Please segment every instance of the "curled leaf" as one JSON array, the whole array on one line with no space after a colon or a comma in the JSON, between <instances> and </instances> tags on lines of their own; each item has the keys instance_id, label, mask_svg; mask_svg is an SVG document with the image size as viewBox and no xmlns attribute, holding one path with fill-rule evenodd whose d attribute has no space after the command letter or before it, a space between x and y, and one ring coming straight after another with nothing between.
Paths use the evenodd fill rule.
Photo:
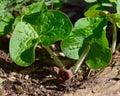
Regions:
<instances>
[{"instance_id":1,"label":"curled leaf","mask_svg":"<svg viewBox=\"0 0 120 96\"><path fill-rule=\"evenodd\" d=\"M13 33L11 38L10 41L10 55L16 64L20 65L21 66L28 66L33 63L33 62L35 58L35 47L37 43L38 34L36 33L30 24L26 24L25 22L19 22L16 26Z\"/></svg>"}]
</instances>

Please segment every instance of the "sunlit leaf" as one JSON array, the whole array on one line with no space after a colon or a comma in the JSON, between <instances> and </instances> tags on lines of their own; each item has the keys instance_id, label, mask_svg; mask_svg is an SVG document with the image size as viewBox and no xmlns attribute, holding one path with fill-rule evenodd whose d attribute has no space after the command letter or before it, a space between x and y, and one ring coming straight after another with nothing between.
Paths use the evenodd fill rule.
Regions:
<instances>
[{"instance_id":1,"label":"sunlit leaf","mask_svg":"<svg viewBox=\"0 0 120 96\"><path fill-rule=\"evenodd\" d=\"M98 69L104 67L108 65L111 59L111 52L108 46L108 42L106 37L106 33L104 29L104 27L105 27L107 23L105 18L84 18L80 19L76 22L74 27L73 32L70 36L63 41L61 46L62 50L67 57L74 59L79 59L79 58L86 47L88 45L92 46L90 47L90 51L87 56L86 62L89 67L93 69ZM107 59L104 59L105 58ZM96 67L93 67L94 66Z\"/></svg>"},{"instance_id":2,"label":"sunlit leaf","mask_svg":"<svg viewBox=\"0 0 120 96\"><path fill-rule=\"evenodd\" d=\"M19 22L16 26L13 33L11 38L10 41L10 54L15 63L21 66L28 66L33 63L33 62L35 59L35 47L37 43L38 34L37 34L30 24L26 24L25 22Z\"/></svg>"}]
</instances>

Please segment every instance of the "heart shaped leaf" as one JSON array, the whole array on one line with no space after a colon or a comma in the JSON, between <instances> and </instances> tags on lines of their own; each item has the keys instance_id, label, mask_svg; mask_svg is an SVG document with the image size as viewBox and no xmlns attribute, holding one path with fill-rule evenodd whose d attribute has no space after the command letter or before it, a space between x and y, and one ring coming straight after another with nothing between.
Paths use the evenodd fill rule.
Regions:
<instances>
[{"instance_id":1,"label":"heart shaped leaf","mask_svg":"<svg viewBox=\"0 0 120 96\"><path fill-rule=\"evenodd\" d=\"M25 22L19 22L16 26L13 33L11 38L10 41L10 54L15 63L21 66L29 66L34 61L35 57L35 47L37 43L38 34L36 33L30 24L26 24Z\"/></svg>"},{"instance_id":2,"label":"heart shaped leaf","mask_svg":"<svg viewBox=\"0 0 120 96\"><path fill-rule=\"evenodd\" d=\"M103 67L107 65L109 62L111 58L111 52L109 48L108 47L108 42L106 38L106 33L104 29L104 27L105 27L107 23L105 18L101 17L102 18L98 17L100 18L83 18L78 20L75 24L73 31L70 36L63 41L61 45L62 50L66 56L68 56L70 58L75 59L79 59L79 58L86 47L88 45L90 45L90 51L87 56L87 60L86 61L88 66L93 69L98 69ZM98 51L99 49L99 53ZM99 58L100 57L102 58ZM105 58L107 59L104 59ZM95 60L97 61L94 61ZM96 67L93 67L94 66Z\"/></svg>"},{"instance_id":3,"label":"heart shaped leaf","mask_svg":"<svg viewBox=\"0 0 120 96\"><path fill-rule=\"evenodd\" d=\"M68 36L72 30L72 24L68 17L68 16L61 12L53 10L47 10L43 12L37 13L27 16L24 17L23 20L30 23L39 35L40 36L39 38L41 42L44 46L49 46L59 40L62 40Z\"/></svg>"}]
</instances>

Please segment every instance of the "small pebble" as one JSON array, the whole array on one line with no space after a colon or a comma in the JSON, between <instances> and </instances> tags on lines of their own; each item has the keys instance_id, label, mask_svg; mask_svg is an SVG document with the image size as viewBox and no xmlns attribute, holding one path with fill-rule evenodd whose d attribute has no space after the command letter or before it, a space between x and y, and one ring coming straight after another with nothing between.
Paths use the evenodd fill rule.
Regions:
<instances>
[{"instance_id":1,"label":"small pebble","mask_svg":"<svg viewBox=\"0 0 120 96\"><path fill-rule=\"evenodd\" d=\"M25 78L27 81L29 79L29 75L26 75Z\"/></svg>"}]
</instances>

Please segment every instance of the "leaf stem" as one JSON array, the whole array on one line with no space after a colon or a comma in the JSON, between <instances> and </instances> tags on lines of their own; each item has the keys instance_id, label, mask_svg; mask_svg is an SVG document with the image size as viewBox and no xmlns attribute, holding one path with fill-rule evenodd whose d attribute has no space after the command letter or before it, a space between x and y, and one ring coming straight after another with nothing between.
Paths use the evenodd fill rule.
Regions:
<instances>
[{"instance_id":1,"label":"leaf stem","mask_svg":"<svg viewBox=\"0 0 120 96\"><path fill-rule=\"evenodd\" d=\"M119 43L116 48L118 50L120 50L120 43Z\"/></svg>"},{"instance_id":2,"label":"leaf stem","mask_svg":"<svg viewBox=\"0 0 120 96\"><path fill-rule=\"evenodd\" d=\"M114 23L112 23L113 29L113 34L112 43L111 50L113 54L115 51L117 39L117 33L116 24Z\"/></svg>"},{"instance_id":3,"label":"leaf stem","mask_svg":"<svg viewBox=\"0 0 120 96\"><path fill-rule=\"evenodd\" d=\"M49 53L53 58L54 60L60 68L64 68L64 65L63 64L55 54L49 47L44 46L44 47Z\"/></svg>"},{"instance_id":4,"label":"leaf stem","mask_svg":"<svg viewBox=\"0 0 120 96\"><path fill-rule=\"evenodd\" d=\"M84 60L88 53L90 49L90 45L87 45L87 46L83 52L79 59L76 63L75 66L74 66L71 68L73 73L75 74L81 66Z\"/></svg>"}]
</instances>

